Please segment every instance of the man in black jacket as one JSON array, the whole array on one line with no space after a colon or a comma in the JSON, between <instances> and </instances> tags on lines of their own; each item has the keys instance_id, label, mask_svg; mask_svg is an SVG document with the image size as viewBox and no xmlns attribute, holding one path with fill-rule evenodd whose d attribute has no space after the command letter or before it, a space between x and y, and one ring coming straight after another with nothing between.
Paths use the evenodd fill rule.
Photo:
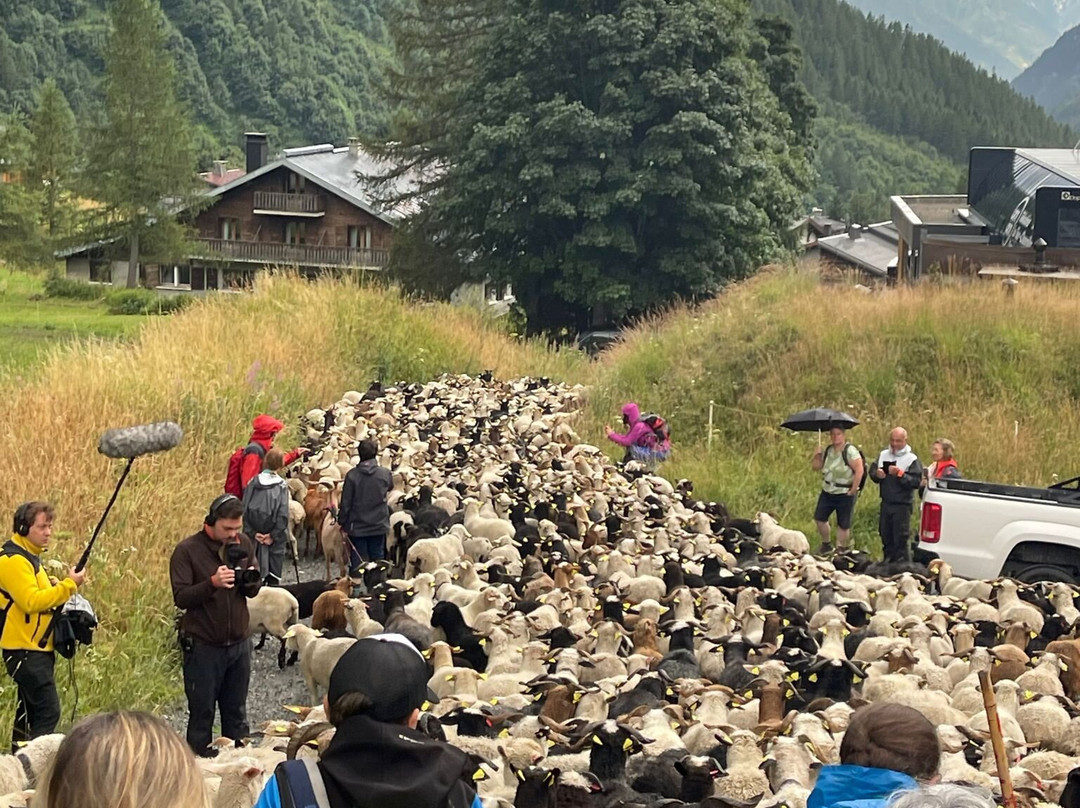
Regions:
<instances>
[{"instance_id":1,"label":"man in black jacket","mask_svg":"<svg viewBox=\"0 0 1080 808\"><path fill-rule=\"evenodd\" d=\"M481 808L476 792L463 781L476 769L462 750L431 738L416 729L423 702L438 700L427 687L429 672L425 659L403 635L390 633L366 637L352 644L332 670L324 704L329 720L336 728L335 735L316 766L308 766L297 760L279 764L274 777L267 782L255 808L319 804L313 795L324 792L330 808L383 808L387 806L408 806L412 808Z\"/></svg>"},{"instance_id":2,"label":"man in black jacket","mask_svg":"<svg viewBox=\"0 0 1080 808\"><path fill-rule=\"evenodd\" d=\"M350 574L358 577L360 565L364 562L383 560L386 556L386 540L389 529L389 509L387 505L387 495L393 484L390 471L378 465L376 460L377 446L373 440L363 440L358 445L359 464L348 472L344 481L338 521L350 547Z\"/></svg>"},{"instance_id":3,"label":"man in black jacket","mask_svg":"<svg viewBox=\"0 0 1080 808\"><path fill-rule=\"evenodd\" d=\"M922 464L908 444L906 430L898 426L890 434L890 444L870 466L870 479L880 487L881 505L879 516L879 532L882 539L885 562L898 562L909 560L910 525L915 492L920 486L922 478Z\"/></svg>"},{"instance_id":4,"label":"man in black jacket","mask_svg":"<svg viewBox=\"0 0 1080 808\"><path fill-rule=\"evenodd\" d=\"M210 747L215 710L220 709L223 735L237 741L250 733L245 711L251 665L251 646L248 637L249 618L246 598L254 596L260 588L260 576L253 541L241 532L244 508L241 500L231 494L223 494L212 502L201 530L178 543L170 559L170 577L175 605L185 611L179 624L183 652L183 675L189 710L187 740L197 755L212 756L217 752Z\"/></svg>"}]
</instances>

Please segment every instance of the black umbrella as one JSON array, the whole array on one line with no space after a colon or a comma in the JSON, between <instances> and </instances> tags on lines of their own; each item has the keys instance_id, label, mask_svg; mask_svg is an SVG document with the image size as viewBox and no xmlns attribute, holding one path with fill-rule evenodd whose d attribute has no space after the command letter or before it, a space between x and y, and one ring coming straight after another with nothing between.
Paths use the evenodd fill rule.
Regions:
<instances>
[{"instance_id":1,"label":"black umbrella","mask_svg":"<svg viewBox=\"0 0 1080 808\"><path fill-rule=\"evenodd\" d=\"M845 412L827 408L813 408L790 415L780 426L798 432L805 432L822 431L837 427L847 429L858 425L859 421Z\"/></svg>"}]
</instances>

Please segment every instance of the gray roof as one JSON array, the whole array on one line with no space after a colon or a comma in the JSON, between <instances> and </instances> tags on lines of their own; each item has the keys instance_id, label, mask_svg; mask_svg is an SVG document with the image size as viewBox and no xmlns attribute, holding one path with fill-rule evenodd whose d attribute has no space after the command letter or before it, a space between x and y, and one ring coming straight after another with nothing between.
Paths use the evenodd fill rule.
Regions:
<instances>
[{"instance_id":1,"label":"gray roof","mask_svg":"<svg viewBox=\"0 0 1080 808\"><path fill-rule=\"evenodd\" d=\"M1062 148L1055 149L1049 148L1016 148L1016 153L1048 168L1075 185L1080 187L1080 151L1074 149Z\"/></svg>"},{"instance_id":2,"label":"gray roof","mask_svg":"<svg viewBox=\"0 0 1080 808\"><path fill-rule=\"evenodd\" d=\"M887 276L888 268L897 262L899 237L894 224L890 221L861 227L853 225L850 232L818 239L816 244L819 249L845 262L856 266L872 274L882 277Z\"/></svg>"},{"instance_id":3,"label":"gray roof","mask_svg":"<svg viewBox=\"0 0 1080 808\"><path fill-rule=\"evenodd\" d=\"M357 174L373 176L387 171L389 166L361 149L351 156L349 147L335 148L329 144L286 150L275 160L227 184L211 189L206 195L212 198L221 195L281 167L285 167L389 224L393 225L417 211L417 203L407 202L388 209L379 204L377 195L372 187L358 179ZM391 185L391 191L397 193L408 189L411 180L400 178Z\"/></svg>"}]
</instances>

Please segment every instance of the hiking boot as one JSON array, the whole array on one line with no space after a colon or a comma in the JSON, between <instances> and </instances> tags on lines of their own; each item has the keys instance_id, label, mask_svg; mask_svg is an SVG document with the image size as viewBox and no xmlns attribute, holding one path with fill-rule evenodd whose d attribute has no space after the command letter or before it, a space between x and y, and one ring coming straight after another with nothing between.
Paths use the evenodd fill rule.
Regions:
<instances>
[{"instance_id":1,"label":"hiking boot","mask_svg":"<svg viewBox=\"0 0 1080 808\"><path fill-rule=\"evenodd\" d=\"M219 749L213 746L209 746L196 753L199 758L216 758L219 754Z\"/></svg>"},{"instance_id":2,"label":"hiking boot","mask_svg":"<svg viewBox=\"0 0 1080 808\"><path fill-rule=\"evenodd\" d=\"M833 546L831 543L826 541L821 543L819 550L819 555L825 555L833 553Z\"/></svg>"}]
</instances>

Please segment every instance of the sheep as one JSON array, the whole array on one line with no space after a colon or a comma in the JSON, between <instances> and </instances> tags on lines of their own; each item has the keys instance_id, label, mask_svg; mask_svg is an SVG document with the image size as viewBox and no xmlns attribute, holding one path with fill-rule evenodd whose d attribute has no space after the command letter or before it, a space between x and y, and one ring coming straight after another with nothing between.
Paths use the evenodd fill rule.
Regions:
<instances>
[{"instance_id":1,"label":"sheep","mask_svg":"<svg viewBox=\"0 0 1080 808\"><path fill-rule=\"evenodd\" d=\"M279 587L263 586L255 596L247 599L250 633L263 632L259 642L255 645L255 649L261 649L269 633L280 640L278 663L279 669L284 669L286 660L284 636L289 627L299 622L300 607L296 598L288 591Z\"/></svg>"},{"instance_id":2,"label":"sheep","mask_svg":"<svg viewBox=\"0 0 1080 808\"><path fill-rule=\"evenodd\" d=\"M1028 690L1047 695L1065 697L1064 689L1060 679L1063 663L1059 657L1054 652L1048 652L1043 654L1035 668L1021 673L1016 679L1017 685L1023 690Z\"/></svg>"},{"instance_id":3,"label":"sheep","mask_svg":"<svg viewBox=\"0 0 1080 808\"><path fill-rule=\"evenodd\" d=\"M1060 678L1066 695L1071 699L1076 700L1080 695L1080 640L1056 640L1047 644L1046 651L1057 654L1065 664L1061 672Z\"/></svg>"},{"instance_id":4,"label":"sheep","mask_svg":"<svg viewBox=\"0 0 1080 808\"><path fill-rule=\"evenodd\" d=\"M509 520L481 516L479 504L474 498L465 501L464 524L470 535L474 537L483 537L493 541L507 537L512 537L515 533L515 528Z\"/></svg>"},{"instance_id":5,"label":"sheep","mask_svg":"<svg viewBox=\"0 0 1080 808\"><path fill-rule=\"evenodd\" d=\"M257 759L247 756L223 762L203 766L204 772L220 778L216 783L211 783L210 778L206 780L207 790L212 796L212 808L249 808L257 801L266 777L266 771Z\"/></svg>"},{"instance_id":6,"label":"sheep","mask_svg":"<svg viewBox=\"0 0 1080 808\"><path fill-rule=\"evenodd\" d=\"M32 739L18 750L14 755L0 755L0 794L6 794L34 787L55 755L64 738L64 734L54 733Z\"/></svg>"},{"instance_id":7,"label":"sheep","mask_svg":"<svg viewBox=\"0 0 1080 808\"><path fill-rule=\"evenodd\" d=\"M338 590L334 589L321 594L314 603L311 624L312 628L328 632L341 632L346 630L347 624L345 610L345 605L349 599L347 595Z\"/></svg>"},{"instance_id":8,"label":"sheep","mask_svg":"<svg viewBox=\"0 0 1080 808\"><path fill-rule=\"evenodd\" d=\"M786 550L797 555L802 555L810 552L810 546L805 534L800 531L784 528L778 524L770 514L762 512L756 515L760 533L760 544L767 550L777 547L781 547Z\"/></svg>"},{"instance_id":9,"label":"sheep","mask_svg":"<svg viewBox=\"0 0 1080 808\"><path fill-rule=\"evenodd\" d=\"M463 556L464 552L461 539L452 534L447 534L436 539L420 539L410 546L406 555L406 566L407 574L413 575L424 572L433 573L439 568Z\"/></svg>"},{"instance_id":10,"label":"sheep","mask_svg":"<svg viewBox=\"0 0 1080 808\"><path fill-rule=\"evenodd\" d=\"M727 763L727 776L718 781L715 790L716 795L732 800L747 802L755 802L768 796L771 792L768 778L761 768L763 757L758 747L758 736L754 733L743 729L731 734L732 744L728 750Z\"/></svg>"},{"instance_id":11,"label":"sheep","mask_svg":"<svg viewBox=\"0 0 1080 808\"><path fill-rule=\"evenodd\" d=\"M316 630L302 624L298 624L291 627L285 635L291 649L298 651L301 670L313 704L319 701L318 687L328 688L331 670L340 658L356 640L352 638L328 639L322 638Z\"/></svg>"},{"instance_id":12,"label":"sheep","mask_svg":"<svg viewBox=\"0 0 1080 808\"><path fill-rule=\"evenodd\" d=\"M349 633L357 639L384 632L384 626L370 618L367 608L367 604L361 599L357 598L347 599L344 605L346 622Z\"/></svg>"}]
</instances>

